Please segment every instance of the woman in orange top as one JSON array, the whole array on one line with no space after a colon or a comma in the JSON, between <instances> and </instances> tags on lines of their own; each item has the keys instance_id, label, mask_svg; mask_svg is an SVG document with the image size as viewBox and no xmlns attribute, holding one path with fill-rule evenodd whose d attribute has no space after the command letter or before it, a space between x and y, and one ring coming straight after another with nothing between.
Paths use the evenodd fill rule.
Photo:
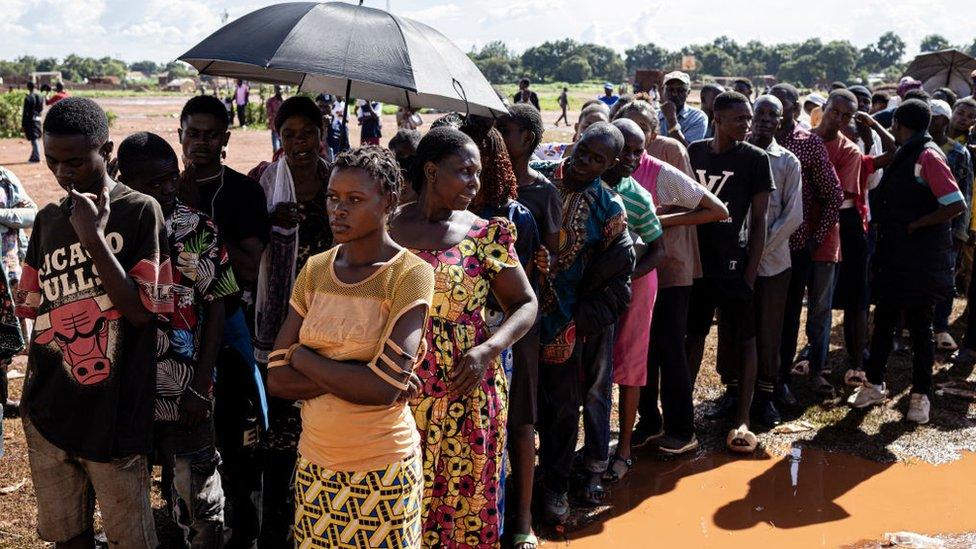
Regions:
<instances>
[{"instance_id":1,"label":"woman in orange top","mask_svg":"<svg viewBox=\"0 0 976 549\"><path fill-rule=\"evenodd\" d=\"M434 273L430 265L394 242L386 231L387 216L397 206L401 177L394 154L378 147L365 147L339 154L330 178L326 198L329 220L337 246L308 260L295 282L288 316L275 342L275 350L269 357L268 389L275 396L304 401L295 486L296 508L294 533L296 546L420 547L423 480L418 433L406 400L417 379L412 370L424 351L424 332L434 288Z\"/></svg>"}]
</instances>

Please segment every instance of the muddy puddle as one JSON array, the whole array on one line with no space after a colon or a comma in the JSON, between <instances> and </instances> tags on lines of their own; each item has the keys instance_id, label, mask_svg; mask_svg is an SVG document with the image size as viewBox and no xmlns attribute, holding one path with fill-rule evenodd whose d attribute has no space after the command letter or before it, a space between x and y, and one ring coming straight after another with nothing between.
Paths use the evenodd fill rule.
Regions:
<instances>
[{"instance_id":1,"label":"muddy puddle","mask_svg":"<svg viewBox=\"0 0 976 549\"><path fill-rule=\"evenodd\" d=\"M562 539L551 539L546 545L579 548L701 547L803 548L856 546L873 547L864 540L880 540L885 532L910 531L931 534L956 534L976 531L976 454L967 454L960 460L944 465L891 463L884 464L846 455L805 448L793 448L791 456L776 458L737 459L716 453L692 459L661 462L647 456L639 462L629 478L613 488L611 509Z\"/></svg>"}]
</instances>

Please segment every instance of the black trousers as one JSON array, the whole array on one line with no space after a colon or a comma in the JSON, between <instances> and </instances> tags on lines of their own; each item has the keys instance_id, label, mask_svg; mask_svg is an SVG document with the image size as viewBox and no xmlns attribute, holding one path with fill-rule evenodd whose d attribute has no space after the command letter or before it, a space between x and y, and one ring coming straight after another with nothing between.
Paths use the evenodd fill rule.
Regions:
<instances>
[{"instance_id":1,"label":"black trousers","mask_svg":"<svg viewBox=\"0 0 976 549\"><path fill-rule=\"evenodd\" d=\"M865 365L868 381L874 384L880 384L884 381L887 368L887 362L891 352L898 322L902 312L904 312L905 323L911 335L913 355L912 393L930 395L932 383L932 370L934 362L933 322L934 305L901 306L881 301L875 306L874 330L870 345L870 355Z\"/></svg>"},{"instance_id":2,"label":"black trousers","mask_svg":"<svg viewBox=\"0 0 976 549\"><path fill-rule=\"evenodd\" d=\"M242 127L246 125L247 119L246 105L236 105L236 110L239 123Z\"/></svg>"},{"instance_id":3,"label":"black trousers","mask_svg":"<svg viewBox=\"0 0 976 549\"><path fill-rule=\"evenodd\" d=\"M754 302L756 309L757 332L756 336L757 354L757 387L760 392L772 393L778 380L780 363L780 352L787 296L791 282L791 268L781 273L768 277L757 277L755 285Z\"/></svg>"},{"instance_id":4,"label":"black trousers","mask_svg":"<svg viewBox=\"0 0 976 549\"><path fill-rule=\"evenodd\" d=\"M663 427L667 435L687 441L694 433L694 413L692 395L693 389L684 346L687 328L688 306L691 293L691 286L659 288L654 308L648 357L648 372L647 383L641 390L639 409L641 431L656 433ZM657 408L660 396L661 409Z\"/></svg>"},{"instance_id":5,"label":"black trousers","mask_svg":"<svg viewBox=\"0 0 976 549\"><path fill-rule=\"evenodd\" d=\"M591 473L602 473L606 469L609 459L612 365L613 326L609 326L599 335L577 341L572 357L565 363L557 365L540 364L539 424L540 436L540 461L546 488L554 492L565 494L568 490L579 432L580 408L583 408L584 445L583 452L585 468Z\"/></svg>"}]
</instances>

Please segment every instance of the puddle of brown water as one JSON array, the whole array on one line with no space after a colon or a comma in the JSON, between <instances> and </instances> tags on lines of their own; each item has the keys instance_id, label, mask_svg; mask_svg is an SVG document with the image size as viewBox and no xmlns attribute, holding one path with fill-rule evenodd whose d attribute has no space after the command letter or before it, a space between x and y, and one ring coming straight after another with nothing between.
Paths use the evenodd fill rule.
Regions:
<instances>
[{"instance_id":1,"label":"puddle of brown water","mask_svg":"<svg viewBox=\"0 0 976 549\"><path fill-rule=\"evenodd\" d=\"M882 464L847 455L794 447L792 455L781 458L737 459L727 455L711 454L692 460L661 462L647 456L638 463L629 478L613 488L613 508L595 522L569 535L569 541L552 541L548 543L573 549L651 547L737 547L774 548L838 547L867 539L880 539L884 533L905 530L932 534L976 531L976 455L968 454L952 464L934 466L927 464Z\"/></svg>"}]
</instances>

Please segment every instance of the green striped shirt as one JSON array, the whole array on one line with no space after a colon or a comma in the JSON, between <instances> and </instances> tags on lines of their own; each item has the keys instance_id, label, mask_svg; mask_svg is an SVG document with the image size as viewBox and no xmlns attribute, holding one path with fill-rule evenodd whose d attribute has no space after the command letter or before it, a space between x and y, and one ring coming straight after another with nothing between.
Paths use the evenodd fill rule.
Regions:
<instances>
[{"instance_id":1,"label":"green striped shirt","mask_svg":"<svg viewBox=\"0 0 976 549\"><path fill-rule=\"evenodd\" d=\"M660 221L657 217L652 195L631 177L627 177L622 180L613 190L620 196L624 203L626 211L628 226L630 230L640 236L644 243L651 243L664 233Z\"/></svg>"}]
</instances>

